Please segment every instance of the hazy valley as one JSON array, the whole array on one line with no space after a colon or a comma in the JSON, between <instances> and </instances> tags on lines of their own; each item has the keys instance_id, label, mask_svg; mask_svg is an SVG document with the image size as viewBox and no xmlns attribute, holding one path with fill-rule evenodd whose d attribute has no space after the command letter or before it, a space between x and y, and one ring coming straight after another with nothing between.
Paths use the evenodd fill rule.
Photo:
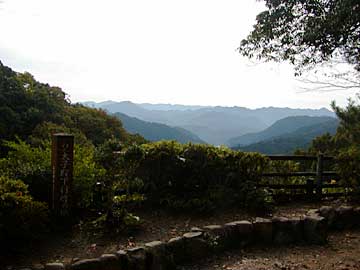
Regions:
<instances>
[{"instance_id":1,"label":"hazy valley","mask_svg":"<svg viewBox=\"0 0 360 270\"><path fill-rule=\"evenodd\" d=\"M336 130L338 123L334 113L326 108L316 109L299 109L271 107L255 109L250 109L242 107L200 106L195 106L163 104L138 104L127 101L119 102L107 101L98 103L92 102L84 102L83 104L90 107L102 109L117 116L123 123L124 127L128 132L141 135L146 139L151 141L166 140L175 140L181 142L206 143L216 145L226 145L230 147L247 151L257 151L265 153L288 153L297 148L307 147L313 138L328 132L333 135Z\"/></svg>"}]
</instances>

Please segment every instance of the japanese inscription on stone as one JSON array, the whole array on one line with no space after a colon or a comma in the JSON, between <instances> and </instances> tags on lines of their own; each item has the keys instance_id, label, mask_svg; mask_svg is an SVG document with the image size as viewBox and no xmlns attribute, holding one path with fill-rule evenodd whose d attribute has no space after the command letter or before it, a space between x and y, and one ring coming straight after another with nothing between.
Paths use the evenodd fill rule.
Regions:
<instances>
[{"instance_id":1,"label":"japanese inscription on stone","mask_svg":"<svg viewBox=\"0 0 360 270\"><path fill-rule=\"evenodd\" d=\"M52 202L52 209L56 215L61 216L65 216L69 215L71 208L71 191L73 176L73 158L74 140L74 136L69 134L59 133L53 135L52 140L52 175L53 179Z\"/></svg>"}]
</instances>

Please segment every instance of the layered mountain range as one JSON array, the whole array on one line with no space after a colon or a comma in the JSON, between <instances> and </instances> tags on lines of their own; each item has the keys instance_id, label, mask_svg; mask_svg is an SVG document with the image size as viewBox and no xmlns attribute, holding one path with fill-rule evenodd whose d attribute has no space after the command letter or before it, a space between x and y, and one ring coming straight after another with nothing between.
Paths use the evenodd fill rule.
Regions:
<instances>
[{"instance_id":1,"label":"layered mountain range","mask_svg":"<svg viewBox=\"0 0 360 270\"><path fill-rule=\"evenodd\" d=\"M244 151L256 152L260 152L264 154L290 154L299 149L304 149L308 148L315 137L328 133L332 135L336 133L337 128L339 124L338 118L325 117L293 116L282 119L274 123L273 125L261 132L248 134L232 139L232 148Z\"/></svg>"},{"instance_id":2,"label":"layered mountain range","mask_svg":"<svg viewBox=\"0 0 360 270\"><path fill-rule=\"evenodd\" d=\"M180 127L171 127L167 125L159 123L149 122L144 121L134 117L131 117L125 114L117 112L118 113L113 114L120 119L123 124L123 127L130 133L135 134L139 134L149 141L171 140L175 140L181 143L188 143L188 142L205 144L206 143L196 135L189 131Z\"/></svg>"},{"instance_id":3,"label":"layered mountain range","mask_svg":"<svg viewBox=\"0 0 360 270\"><path fill-rule=\"evenodd\" d=\"M90 107L101 108L111 113L122 113L117 116L124 121L124 128L128 128L130 132L139 133L150 140L167 139L173 139L182 142L204 142L216 145L228 145L234 147L241 145L243 146L258 142L270 138L260 134L269 133L273 137L288 133L309 125L325 122L336 116L335 114L325 108L317 109L299 109L270 107L255 109L250 109L242 107L200 106L175 105L167 104L138 104L127 101L120 102L110 101L97 103L93 102L86 102L82 104ZM285 124L279 126L271 127L277 121L292 116L306 116L311 118L295 118L294 121L290 120ZM259 138L255 140L245 139L250 137ZM145 133L153 130L151 135ZM315 117L313 121L308 119ZM264 131L270 127L270 131ZM165 130L167 135L161 132ZM164 125L166 126L158 126L158 124ZM243 140L247 140L244 144Z\"/></svg>"}]
</instances>

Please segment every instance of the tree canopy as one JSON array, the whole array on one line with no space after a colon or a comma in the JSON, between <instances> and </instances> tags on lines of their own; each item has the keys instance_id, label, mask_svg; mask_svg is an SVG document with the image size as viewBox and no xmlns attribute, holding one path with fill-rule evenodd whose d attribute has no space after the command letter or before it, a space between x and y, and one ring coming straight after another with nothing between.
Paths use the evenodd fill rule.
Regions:
<instances>
[{"instance_id":1,"label":"tree canopy","mask_svg":"<svg viewBox=\"0 0 360 270\"><path fill-rule=\"evenodd\" d=\"M273 61L288 61L296 67L296 75L300 75L304 70L312 68L321 63L327 62L331 60L341 60L353 66L358 75L360 71L360 0L265 0L267 9L256 16L256 23L252 31L246 39L242 40L239 50L242 55L260 60Z\"/></svg>"},{"instance_id":2,"label":"tree canopy","mask_svg":"<svg viewBox=\"0 0 360 270\"><path fill-rule=\"evenodd\" d=\"M71 104L66 95L59 87L55 87L36 81L32 75L28 73L18 73L5 66L0 61L0 154L1 152L1 140L13 140L17 137L24 140L33 142L46 139L50 139L51 134L55 132L69 132L75 134L78 142L89 142L95 145L103 144L106 140L113 138L123 141L131 141L133 136L127 133L123 127L121 121L114 116L108 114L103 110L86 107L80 104Z\"/></svg>"},{"instance_id":3,"label":"tree canopy","mask_svg":"<svg viewBox=\"0 0 360 270\"><path fill-rule=\"evenodd\" d=\"M56 221L49 213L48 204L51 199L52 182L51 163L51 145L50 138L53 133L62 132L75 134L73 182L72 186L74 215L85 212L90 213L93 208L103 210L105 197L112 201L111 192L115 187L108 169L95 158L100 150L113 141L122 146L145 142L141 136L128 134L119 119L99 109L89 108L79 104L72 104L65 93L60 88L36 81L30 73L19 73L4 65L0 62L0 241L5 242L7 247L18 240L33 239L44 234L49 221ZM110 148L108 155L112 157L113 153ZM125 214L121 215L124 219L129 216Z\"/></svg>"}]
</instances>

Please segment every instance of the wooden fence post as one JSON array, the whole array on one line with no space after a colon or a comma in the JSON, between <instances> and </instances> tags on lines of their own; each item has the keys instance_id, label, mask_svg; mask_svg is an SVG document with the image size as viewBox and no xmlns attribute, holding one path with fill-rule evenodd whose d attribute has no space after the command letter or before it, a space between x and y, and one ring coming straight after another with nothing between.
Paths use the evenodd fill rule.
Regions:
<instances>
[{"instance_id":1,"label":"wooden fence post","mask_svg":"<svg viewBox=\"0 0 360 270\"><path fill-rule=\"evenodd\" d=\"M307 179L306 182L306 195L309 201L312 200L313 200L314 192L314 180L312 179Z\"/></svg>"},{"instance_id":2,"label":"wooden fence post","mask_svg":"<svg viewBox=\"0 0 360 270\"><path fill-rule=\"evenodd\" d=\"M320 200L322 196L322 190L323 172L323 157L324 157L322 153L319 153L317 159L316 179L316 195L318 200Z\"/></svg>"}]
</instances>

